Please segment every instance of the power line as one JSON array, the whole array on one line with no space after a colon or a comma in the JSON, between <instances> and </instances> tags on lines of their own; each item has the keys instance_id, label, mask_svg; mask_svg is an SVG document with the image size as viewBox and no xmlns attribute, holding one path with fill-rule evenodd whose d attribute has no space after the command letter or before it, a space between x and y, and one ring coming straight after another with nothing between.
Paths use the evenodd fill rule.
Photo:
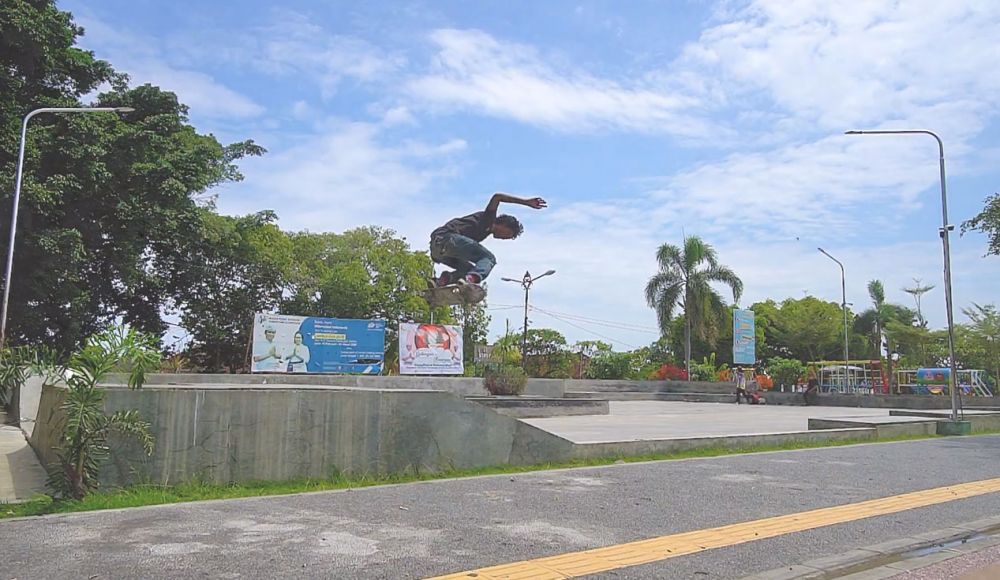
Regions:
<instances>
[{"instance_id":1,"label":"power line","mask_svg":"<svg viewBox=\"0 0 1000 580\"><path fill-rule=\"evenodd\" d=\"M562 318L549 312L535 308L532 309L542 313L562 322L593 335L615 343L621 344L630 348L635 349L639 347L611 337L598 333L592 330L578 325L568 320Z\"/></svg>"},{"instance_id":2,"label":"power line","mask_svg":"<svg viewBox=\"0 0 1000 580\"><path fill-rule=\"evenodd\" d=\"M620 322L607 321L552 311L546 311L529 304L529 308L535 309L552 315L559 316L564 318L595 325L624 330L654 334L660 335L659 330L643 326Z\"/></svg>"}]
</instances>

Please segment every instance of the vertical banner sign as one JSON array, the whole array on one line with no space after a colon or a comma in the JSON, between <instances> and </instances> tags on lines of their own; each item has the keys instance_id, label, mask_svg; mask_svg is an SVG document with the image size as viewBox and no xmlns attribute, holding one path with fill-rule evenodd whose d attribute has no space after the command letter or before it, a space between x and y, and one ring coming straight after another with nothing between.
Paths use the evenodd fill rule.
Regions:
<instances>
[{"instance_id":1,"label":"vertical banner sign","mask_svg":"<svg viewBox=\"0 0 1000 580\"><path fill-rule=\"evenodd\" d=\"M380 374L383 369L385 341L385 320L362 320L291 316L271 314L256 314L254 320L251 371L275 373L317 373Z\"/></svg>"},{"instance_id":2,"label":"vertical banner sign","mask_svg":"<svg viewBox=\"0 0 1000 580\"><path fill-rule=\"evenodd\" d=\"M743 364L751 365L756 362L755 349L755 323L754 312L751 310L745 310L735 309L733 312L733 362L738 365Z\"/></svg>"},{"instance_id":3,"label":"vertical banner sign","mask_svg":"<svg viewBox=\"0 0 1000 580\"><path fill-rule=\"evenodd\" d=\"M399 322L399 367L401 375L428 374L426 375L464 374L463 351L463 331L461 326L409 323Z\"/></svg>"}]
</instances>

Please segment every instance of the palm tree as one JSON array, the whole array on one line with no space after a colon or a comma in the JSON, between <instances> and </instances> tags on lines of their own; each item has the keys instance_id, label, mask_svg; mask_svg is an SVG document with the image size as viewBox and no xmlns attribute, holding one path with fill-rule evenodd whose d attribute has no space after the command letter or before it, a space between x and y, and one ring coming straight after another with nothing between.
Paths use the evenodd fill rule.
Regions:
<instances>
[{"instance_id":1,"label":"palm tree","mask_svg":"<svg viewBox=\"0 0 1000 580\"><path fill-rule=\"evenodd\" d=\"M648 282L646 288L646 301L656 311L661 332L666 336L675 309L678 305L683 308L685 317L685 367L690 378L691 334L694 330L704 340L713 340L718 334L718 323L726 309L723 298L711 285L714 281L729 286L733 294L734 302L738 302L743 290L743 283L730 268L718 264L715 250L696 235L684 238L683 248L664 243L657 251L659 270Z\"/></svg>"},{"instance_id":2,"label":"palm tree","mask_svg":"<svg viewBox=\"0 0 1000 580\"><path fill-rule=\"evenodd\" d=\"M921 327L926 327L926 321L922 315L921 300L922 295L935 288L935 285L922 285L920 279L914 278L915 286L908 288L904 286L903 291L913 296L916 304L918 321Z\"/></svg>"},{"instance_id":3,"label":"palm tree","mask_svg":"<svg viewBox=\"0 0 1000 580\"><path fill-rule=\"evenodd\" d=\"M899 305L886 303L883 283L879 280L873 280L868 283L868 292L872 302L872 307L861 313L856 320L855 329L871 338L876 356L881 360L881 355L884 337L890 386L891 387L893 380L891 337L886 333L890 323L897 322L905 326L911 326L917 314L911 309Z\"/></svg>"}]
</instances>

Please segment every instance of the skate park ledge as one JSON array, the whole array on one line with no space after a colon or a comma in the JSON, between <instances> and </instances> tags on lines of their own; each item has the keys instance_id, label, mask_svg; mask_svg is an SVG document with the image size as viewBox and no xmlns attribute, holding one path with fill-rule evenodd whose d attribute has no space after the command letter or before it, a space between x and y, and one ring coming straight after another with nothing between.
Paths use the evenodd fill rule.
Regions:
<instances>
[{"instance_id":1,"label":"skate park ledge","mask_svg":"<svg viewBox=\"0 0 1000 580\"><path fill-rule=\"evenodd\" d=\"M106 412L135 408L150 425L156 442L154 454L147 458L133 441L114 440L110 459L100 473L101 483L112 486L140 482L170 484L194 480L217 483L330 477L335 474L394 474L517 465L538 465L576 460L661 454L706 447L735 449L800 442L867 440L925 432L942 419L935 417L900 417L872 424L872 420L809 424L809 431L576 443L456 393L456 389L432 390L433 379L398 381L389 388L374 388L371 381L359 381L354 385L300 384L246 383L201 380L183 384L179 375L153 375L142 389L132 390L111 380L104 387ZM21 401L35 401L34 413L22 406L21 415L30 444L44 465L55 463L55 451L64 418L61 407L66 391L61 386L45 385L35 393L22 393ZM983 412L971 418L973 431L1000 427L1000 415ZM566 389L564 381L551 380L535 390ZM461 380L460 389L468 390L481 379ZM363 377L337 377L338 381L349 382ZM585 402L600 410L600 403Z\"/></svg>"}]
</instances>

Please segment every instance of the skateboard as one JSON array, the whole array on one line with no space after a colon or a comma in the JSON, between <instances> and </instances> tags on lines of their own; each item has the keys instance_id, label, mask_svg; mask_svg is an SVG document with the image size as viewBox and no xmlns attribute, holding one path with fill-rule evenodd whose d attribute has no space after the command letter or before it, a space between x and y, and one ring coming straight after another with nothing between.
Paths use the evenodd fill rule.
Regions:
<instances>
[{"instance_id":1,"label":"skateboard","mask_svg":"<svg viewBox=\"0 0 1000 580\"><path fill-rule=\"evenodd\" d=\"M454 305L469 305L477 303L483 300L486 296L486 292L484 288L476 284L466 283L460 284L451 284L439 287L427 289L423 291L423 297L431 306Z\"/></svg>"}]
</instances>

